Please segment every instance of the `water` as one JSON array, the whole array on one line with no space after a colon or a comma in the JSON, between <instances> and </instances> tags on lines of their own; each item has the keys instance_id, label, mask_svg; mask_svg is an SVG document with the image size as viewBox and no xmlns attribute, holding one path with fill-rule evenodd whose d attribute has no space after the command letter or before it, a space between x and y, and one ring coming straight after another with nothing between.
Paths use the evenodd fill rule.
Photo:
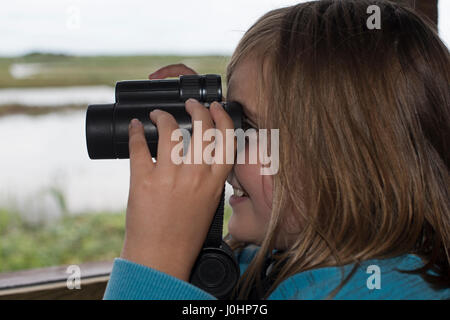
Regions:
<instances>
[{"instance_id":1,"label":"water","mask_svg":"<svg viewBox=\"0 0 450 320\"><path fill-rule=\"evenodd\" d=\"M108 210L114 211L124 209L126 204L129 180L129 160L90 160L87 154L84 129L85 112L76 112L52 114L36 117L31 117L24 115L17 115L0 118L0 148L3 152L0 161L0 195L2 199L1 203L11 206L16 206L30 217L37 215L55 216L60 213L55 197L51 195L50 188L56 188L62 192L69 212Z\"/></svg>"},{"instance_id":2,"label":"water","mask_svg":"<svg viewBox=\"0 0 450 320\"><path fill-rule=\"evenodd\" d=\"M104 103L114 103L114 88L106 85L100 85L98 86L82 86L60 87L28 88L12 88L0 89L0 106L6 104L15 104L29 106L59 107L63 105L68 105L72 104L81 105Z\"/></svg>"}]
</instances>

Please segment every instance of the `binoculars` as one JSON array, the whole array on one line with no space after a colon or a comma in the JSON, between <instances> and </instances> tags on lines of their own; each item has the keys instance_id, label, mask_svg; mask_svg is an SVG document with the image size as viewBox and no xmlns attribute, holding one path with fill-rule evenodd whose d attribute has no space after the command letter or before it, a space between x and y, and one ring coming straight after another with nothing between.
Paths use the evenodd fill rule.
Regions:
<instances>
[{"instance_id":1,"label":"binoculars","mask_svg":"<svg viewBox=\"0 0 450 320\"><path fill-rule=\"evenodd\" d=\"M220 102L233 121L234 129L242 128L243 114L241 105L236 102L222 102L221 79L219 75L209 74L205 75L185 75L173 80L144 80L122 81L116 83L115 92L115 104L105 104L89 105L86 114L86 137L88 153L91 159L106 159L129 158L129 142L128 127L131 120L135 117L142 122L148 147L152 156L156 158L158 143L158 135L157 128L150 119L149 114L153 109L160 109L168 112L173 115L181 129L187 129L192 137L192 122L190 116L185 109L185 101L190 98L194 98L208 107L211 102L215 101ZM222 238L225 186L221 198L201 251L196 261L190 276L190 282L220 299L228 298L236 284L240 274L238 262L232 250Z\"/></svg>"},{"instance_id":2,"label":"binoculars","mask_svg":"<svg viewBox=\"0 0 450 320\"><path fill-rule=\"evenodd\" d=\"M242 128L242 106L236 102L222 102L221 76L212 74L204 75L181 75L179 79L159 80L142 80L120 81L116 83L115 92L115 103L109 104L103 104L89 105L86 114L86 139L88 152L90 159L124 159L129 158L128 141L128 126L132 118L137 118L142 122L148 146L152 156L156 158L158 141L158 134L156 126L150 121L149 114L154 108L166 111L173 115L180 127L188 130L192 136L192 122L190 116L185 109L185 101L190 98L194 98L208 107L211 102L215 101L220 102L232 119L235 129Z\"/></svg>"}]
</instances>

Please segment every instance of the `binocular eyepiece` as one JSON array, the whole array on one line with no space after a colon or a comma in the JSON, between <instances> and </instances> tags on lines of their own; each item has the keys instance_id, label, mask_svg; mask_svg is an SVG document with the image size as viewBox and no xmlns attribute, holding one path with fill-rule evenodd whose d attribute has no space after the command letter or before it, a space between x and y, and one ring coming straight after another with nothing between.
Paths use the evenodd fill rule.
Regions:
<instances>
[{"instance_id":1,"label":"binocular eyepiece","mask_svg":"<svg viewBox=\"0 0 450 320\"><path fill-rule=\"evenodd\" d=\"M212 74L205 75L182 75L179 79L163 80L142 80L122 81L116 82L115 93L115 103L109 104L103 104L89 105L86 114L86 137L88 153L91 159L122 159L129 158L128 141L128 126L132 118L137 118L142 122L148 146L153 157L157 156L158 134L157 129L150 119L148 114L155 109L160 109L168 112L174 116L180 128L187 129L192 136L192 122L190 116L185 109L185 101L190 98L194 98L208 107L211 102L215 101L220 102L232 119L235 129L242 127L242 106L236 102L227 103L222 101L221 76Z\"/></svg>"}]
</instances>

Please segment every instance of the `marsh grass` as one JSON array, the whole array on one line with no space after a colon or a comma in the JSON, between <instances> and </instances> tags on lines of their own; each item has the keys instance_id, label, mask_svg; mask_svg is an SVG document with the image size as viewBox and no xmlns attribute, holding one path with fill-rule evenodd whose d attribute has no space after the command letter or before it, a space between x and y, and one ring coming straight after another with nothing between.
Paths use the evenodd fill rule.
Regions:
<instances>
[{"instance_id":1,"label":"marsh grass","mask_svg":"<svg viewBox=\"0 0 450 320\"><path fill-rule=\"evenodd\" d=\"M73 213L68 211L64 195L57 187L51 188L50 192L55 198L60 207L61 216L48 220L38 220L32 222L25 218L24 213L13 209L0 208L0 272L19 270L69 264L77 264L85 262L111 260L120 255L125 229L125 210L116 212L87 212ZM227 234L227 223L232 211L228 204L225 208L225 217L223 235Z\"/></svg>"},{"instance_id":2,"label":"marsh grass","mask_svg":"<svg viewBox=\"0 0 450 320\"><path fill-rule=\"evenodd\" d=\"M116 82L121 80L146 79L148 75L163 66L176 63L183 63L191 67L200 74L211 73L220 74L224 82L226 66L229 60L229 56L71 56L50 54L34 53L20 57L0 58L0 88L25 87L70 86L101 85L107 85L114 86ZM10 69L13 64L38 64L41 71L26 78L15 78L10 74Z\"/></svg>"}]
</instances>

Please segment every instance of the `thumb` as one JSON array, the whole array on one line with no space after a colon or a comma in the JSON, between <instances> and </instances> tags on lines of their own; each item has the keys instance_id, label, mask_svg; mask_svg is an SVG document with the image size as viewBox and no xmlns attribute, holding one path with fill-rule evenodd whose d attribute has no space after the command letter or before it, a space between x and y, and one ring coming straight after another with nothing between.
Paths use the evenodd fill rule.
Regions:
<instances>
[{"instance_id":1,"label":"thumb","mask_svg":"<svg viewBox=\"0 0 450 320\"><path fill-rule=\"evenodd\" d=\"M163 79L169 77L177 77L181 75L195 75L198 73L192 69L181 63L179 64L172 64L161 68L149 75L149 79Z\"/></svg>"}]
</instances>

